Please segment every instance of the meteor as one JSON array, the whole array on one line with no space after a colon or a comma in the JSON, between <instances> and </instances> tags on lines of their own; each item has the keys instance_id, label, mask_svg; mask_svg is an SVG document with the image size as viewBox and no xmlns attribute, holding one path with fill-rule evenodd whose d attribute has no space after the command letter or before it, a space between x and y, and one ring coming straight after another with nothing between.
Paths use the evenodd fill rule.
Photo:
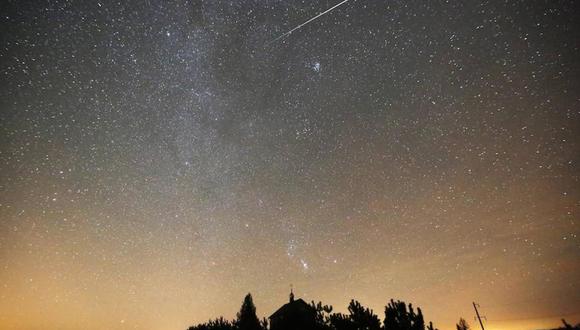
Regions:
<instances>
[{"instance_id":1,"label":"meteor","mask_svg":"<svg viewBox=\"0 0 580 330\"><path fill-rule=\"evenodd\" d=\"M290 30L286 32L274 39L273 39L264 45L269 45L287 36L306 25L322 16L328 13L349 1L351 0L344 0L330 8L323 12L322 12L306 21L302 23Z\"/></svg>"}]
</instances>

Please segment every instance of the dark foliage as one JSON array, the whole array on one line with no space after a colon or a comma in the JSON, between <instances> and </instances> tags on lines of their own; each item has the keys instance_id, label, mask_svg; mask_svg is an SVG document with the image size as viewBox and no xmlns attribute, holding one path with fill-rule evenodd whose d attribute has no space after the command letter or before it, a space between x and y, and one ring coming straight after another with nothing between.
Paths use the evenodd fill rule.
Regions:
<instances>
[{"instance_id":1,"label":"dark foliage","mask_svg":"<svg viewBox=\"0 0 580 330\"><path fill-rule=\"evenodd\" d=\"M377 330L381 329L381 324L377 315L373 313L373 311L368 308L363 307L358 301L352 300L351 301L348 308L349 314L347 315L339 313L329 315L327 320L330 321L326 324L330 329L343 330Z\"/></svg>"},{"instance_id":2,"label":"dark foliage","mask_svg":"<svg viewBox=\"0 0 580 330\"><path fill-rule=\"evenodd\" d=\"M235 329L234 324L233 326L232 322L226 320L222 317L219 318L214 320L210 320L209 322L190 327L188 330L231 330Z\"/></svg>"},{"instance_id":3,"label":"dark foliage","mask_svg":"<svg viewBox=\"0 0 580 330\"><path fill-rule=\"evenodd\" d=\"M237 315L237 319L235 322L236 329L241 330L262 330L262 325L258 318L256 314L256 308L253 302L252 296L248 293L245 298L242 304L240 311Z\"/></svg>"},{"instance_id":4,"label":"dark foliage","mask_svg":"<svg viewBox=\"0 0 580 330\"><path fill-rule=\"evenodd\" d=\"M268 321L265 317L260 321L260 325L261 329L265 329L264 330L268 329Z\"/></svg>"},{"instance_id":5,"label":"dark foliage","mask_svg":"<svg viewBox=\"0 0 580 330\"><path fill-rule=\"evenodd\" d=\"M333 307L328 305L324 305L320 302L316 303L312 300L311 305L315 312L315 322L317 330L328 330L332 329L331 325L331 321L330 319Z\"/></svg>"},{"instance_id":6,"label":"dark foliage","mask_svg":"<svg viewBox=\"0 0 580 330\"><path fill-rule=\"evenodd\" d=\"M456 329L459 330L470 330L470 327L466 320L462 318L460 318L458 323L456 325Z\"/></svg>"},{"instance_id":7,"label":"dark foliage","mask_svg":"<svg viewBox=\"0 0 580 330\"><path fill-rule=\"evenodd\" d=\"M570 324L564 319L562 319L563 326L559 328L553 329L554 330L580 330L580 323L579 323L574 326Z\"/></svg>"},{"instance_id":8,"label":"dark foliage","mask_svg":"<svg viewBox=\"0 0 580 330\"><path fill-rule=\"evenodd\" d=\"M427 330L438 330L438 329L434 327L432 322L429 322L429 325L427 326Z\"/></svg>"},{"instance_id":9,"label":"dark foliage","mask_svg":"<svg viewBox=\"0 0 580 330\"><path fill-rule=\"evenodd\" d=\"M381 327L381 323L378 316L374 312L368 308L363 307L358 301L352 300L351 301L348 308L350 314L350 318L353 325L352 329L361 330L379 330Z\"/></svg>"},{"instance_id":10,"label":"dark foliage","mask_svg":"<svg viewBox=\"0 0 580 330\"><path fill-rule=\"evenodd\" d=\"M348 314L332 313L333 307L312 301L303 312L312 317L310 313L314 312L314 328L310 323L307 330L321 330L436 330L431 322L426 328L421 309L415 310L411 304L406 305L403 301L392 301L385 307L385 320L383 326L377 315L370 309L365 307L355 300L351 300L348 307ZM266 318L259 320L256 314L256 308L250 293L245 298L235 321L226 321L223 317L191 327L187 330L265 330L270 329L275 330L271 324L270 328ZM288 328L296 328L291 323L284 326ZM458 324L458 330L470 330L464 328L460 329Z\"/></svg>"},{"instance_id":11,"label":"dark foliage","mask_svg":"<svg viewBox=\"0 0 580 330\"><path fill-rule=\"evenodd\" d=\"M416 313L414 310L412 304L408 304L408 310L406 304L401 301L395 301L391 299L390 303L386 306L385 311L384 330L425 330L425 324L422 313L419 307ZM432 324L430 324L430 328L433 328Z\"/></svg>"},{"instance_id":12,"label":"dark foliage","mask_svg":"<svg viewBox=\"0 0 580 330\"><path fill-rule=\"evenodd\" d=\"M351 318L354 324L356 329L361 330L379 330L381 327L381 323L379 318L373 311L368 308L363 307L358 301L351 300L351 302L348 309L351 315Z\"/></svg>"},{"instance_id":13,"label":"dark foliage","mask_svg":"<svg viewBox=\"0 0 580 330\"><path fill-rule=\"evenodd\" d=\"M331 329L342 330L348 330L352 329L352 324L350 319L348 315L343 314L339 313L335 313L330 316L330 321Z\"/></svg>"}]
</instances>

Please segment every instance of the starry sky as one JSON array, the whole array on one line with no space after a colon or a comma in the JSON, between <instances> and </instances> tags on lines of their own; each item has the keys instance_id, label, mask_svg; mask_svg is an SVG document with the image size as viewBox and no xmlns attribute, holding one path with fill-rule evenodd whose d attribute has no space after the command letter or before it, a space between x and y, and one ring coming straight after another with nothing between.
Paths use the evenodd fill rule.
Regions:
<instances>
[{"instance_id":1,"label":"starry sky","mask_svg":"<svg viewBox=\"0 0 580 330\"><path fill-rule=\"evenodd\" d=\"M383 307L391 297L414 303L442 330L450 330L461 316L474 324L472 301L479 302L489 329L534 329L557 326L561 317L580 322L580 184L580 27L578 1L401 1L351 0L281 39L274 39L339 1L197 1L2 1L0 14L0 329L179 329L221 315L233 319L247 291L253 293L259 317L268 316L287 300L291 283L298 297L334 305L341 312L354 297L383 317Z\"/></svg>"}]
</instances>

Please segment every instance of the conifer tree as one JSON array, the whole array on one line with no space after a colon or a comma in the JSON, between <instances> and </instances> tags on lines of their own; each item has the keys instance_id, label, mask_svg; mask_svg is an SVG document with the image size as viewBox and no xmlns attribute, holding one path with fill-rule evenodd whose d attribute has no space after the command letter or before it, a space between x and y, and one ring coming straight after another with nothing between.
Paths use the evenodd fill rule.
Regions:
<instances>
[{"instance_id":1,"label":"conifer tree","mask_svg":"<svg viewBox=\"0 0 580 330\"><path fill-rule=\"evenodd\" d=\"M470 330L470 327L465 319L461 318L460 318L458 323L456 325L457 330Z\"/></svg>"},{"instance_id":2,"label":"conifer tree","mask_svg":"<svg viewBox=\"0 0 580 330\"><path fill-rule=\"evenodd\" d=\"M411 303L408 306L408 311L407 306L403 301L395 301L391 299L390 303L385 308L384 330L425 330L425 323L421 309L419 307L416 313Z\"/></svg>"},{"instance_id":3,"label":"conifer tree","mask_svg":"<svg viewBox=\"0 0 580 330\"><path fill-rule=\"evenodd\" d=\"M237 315L236 325L237 329L242 330L261 330L262 327L258 318L256 314L256 309L252 297L250 293L248 293L245 298L240 310L240 311Z\"/></svg>"}]
</instances>

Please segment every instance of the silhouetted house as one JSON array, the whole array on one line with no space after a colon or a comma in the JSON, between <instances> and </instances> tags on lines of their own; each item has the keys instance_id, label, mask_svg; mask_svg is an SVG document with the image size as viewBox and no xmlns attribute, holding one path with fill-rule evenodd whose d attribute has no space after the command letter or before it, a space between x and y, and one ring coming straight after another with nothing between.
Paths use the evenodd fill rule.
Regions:
<instances>
[{"instance_id":1,"label":"silhouetted house","mask_svg":"<svg viewBox=\"0 0 580 330\"><path fill-rule=\"evenodd\" d=\"M295 300L293 292L291 290L289 302L281 307L269 317L270 323L270 330L306 330L315 329L316 325L315 320L315 309L304 301L305 300L299 299Z\"/></svg>"}]
</instances>

